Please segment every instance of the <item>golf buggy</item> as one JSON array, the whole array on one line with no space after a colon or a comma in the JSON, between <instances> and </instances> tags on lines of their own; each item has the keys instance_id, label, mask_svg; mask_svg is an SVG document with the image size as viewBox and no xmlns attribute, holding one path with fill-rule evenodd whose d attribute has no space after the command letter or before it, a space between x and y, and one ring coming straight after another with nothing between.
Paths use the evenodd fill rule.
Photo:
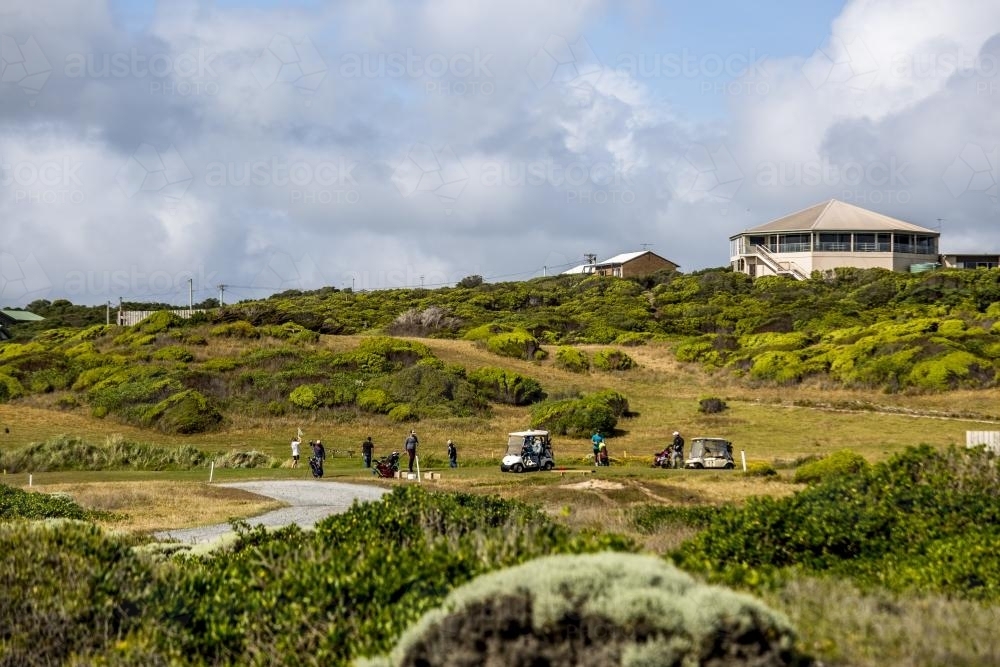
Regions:
<instances>
[{"instance_id":1,"label":"golf buggy","mask_svg":"<svg viewBox=\"0 0 1000 667\"><path fill-rule=\"evenodd\" d=\"M502 472L512 472L519 473L524 471L541 470L552 470L555 465L549 432L542 430L530 430L509 433L506 453L502 460L500 468Z\"/></svg>"},{"instance_id":2,"label":"golf buggy","mask_svg":"<svg viewBox=\"0 0 1000 667\"><path fill-rule=\"evenodd\" d=\"M735 467L733 456L733 448L730 441L720 438L697 437L692 440L689 457L685 461L684 467L691 469L731 469Z\"/></svg>"}]
</instances>

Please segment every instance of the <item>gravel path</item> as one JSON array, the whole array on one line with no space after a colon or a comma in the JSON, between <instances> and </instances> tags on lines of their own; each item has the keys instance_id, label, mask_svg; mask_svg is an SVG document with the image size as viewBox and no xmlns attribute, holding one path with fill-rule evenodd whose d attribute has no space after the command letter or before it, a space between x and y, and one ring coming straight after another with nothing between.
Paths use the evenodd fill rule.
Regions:
<instances>
[{"instance_id":1,"label":"gravel path","mask_svg":"<svg viewBox=\"0 0 1000 667\"><path fill-rule=\"evenodd\" d=\"M320 520L332 514L341 513L349 509L355 499L362 501L379 500L388 490L377 487L334 482L314 481L256 481L252 482L219 484L219 486L239 489L288 503L289 507L279 509L247 520L251 526L262 525L269 527L280 527L294 523L304 528L311 528ZM160 540L172 539L191 544L207 543L232 532L231 526L227 523L155 533L155 537Z\"/></svg>"}]
</instances>

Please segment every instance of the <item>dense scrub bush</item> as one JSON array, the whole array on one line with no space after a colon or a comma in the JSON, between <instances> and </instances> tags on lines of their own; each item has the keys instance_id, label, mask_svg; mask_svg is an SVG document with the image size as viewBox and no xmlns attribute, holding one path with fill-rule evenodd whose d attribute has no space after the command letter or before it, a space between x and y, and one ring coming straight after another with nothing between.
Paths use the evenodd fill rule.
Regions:
<instances>
[{"instance_id":1,"label":"dense scrub bush","mask_svg":"<svg viewBox=\"0 0 1000 667\"><path fill-rule=\"evenodd\" d=\"M788 620L752 597L700 583L655 556L607 553L603 554L549 556L480 577L452 592L438 608L426 614L405 633L389 656L365 663L369 667L438 664L454 667L472 667L488 663L525 667L541 664L557 667L633 665L756 665L760 667L798 664L799 658L794 650L795 633Z\"/></svg>"},{"instance_id":2,"label":"dense scrub bush","mask_svg":"<svg viewBox=\"0 0 1000 667\"><path fill-rule=\"evenodd\" d=\"M142 626L131 635L128 645L146 646L145 664L164 664L172 659L187 664L252 664L260 658L268 664L292 664L306 656L320 664L348 664L352 659L388 651L407 626L440 603L448 591L481 574L547 554L635 548L630 542L613 536L578 535L552 521L537 508L495 497L466 494L433 494L413 486L396 489L379 502L356 504L346 513L319 522L314 533L291 527L274 533L244 529L234 548L202 557L185 558L159 572L152 584L151 602L142 608ZM128 648L108 645L107 652L116 656Z\"/></svg>"},{"instance_id":3,"label":"dense scrub bush","mask_svg":"<svg viewBox=\"0 0 1000 667\"><path fill-rule=\"evenodd\" d=\"M590 363L586 353L578 348L570 346L559 346L556 351L554 360L554 364L558 367L571 372L580 373L587 373L590 367Z\"/></svg>"},{"instance_id":4,"label":"dense scrub bush","mask_svg":"<svg viewBox=\"0 0 1000 667\"><path fill-rule=\"evenodd\" d=\"M0 374L0 403L19 398L24 394L23 388L18 380L8 375Z\"/></svg>"},{"instance_id":5,"label":"dense scrub bush","mask_svg":"<svg viewBox=\"0 0 1000 667\"><path fill-rule=\"evenodd\" d=\"M696 528L707 528L721 509L717 507L705 505L686 506L651 504L644 504L629 510L628 514L630 523L641 533L650 534L658 532L667 527L682 526Z\"/></svg>"},{"instance_id":6,"label":"dense scrub bush","mask_svg":"<svg viewBox=\"0 0 1000 667\"><path fill-rule=\"evenodd\" d=\"M154 426L165 433L188 434L207 432L222 422L223 417L213 402L195 390L187 389L174 394L165 399L146 411L143 416L143 425Z\"/></svg>"},{"instance_id":7,"label":"dense scrub bush","mask_svg":"<svg viewBox=\"0 0 1000 667\"><path fill-rule=\"evenodd\" d=\"M546 395L538 381L515 372L496 367L483 367L468 373L468 379L476 389L491 401L512 405L529 405L543 399Z\"/></svg>"},{"instance_id":8,"label":"dense scrub bush","mask_svg":"<svg viewBox=\"0 0 1000 667\"><path fill-rule=\"evenodd\" d=\"M333 364L348 370L353 370L373 374L382 374L397 371L417 363L419 360L433 356L429 348L420 343L387 337L374 337L366 339L354 350L336 355L332 360Z\"/></svg>"},{"instance_id":9,"label":"dense scrub bush","mask_svg":"<svg viewBox=\"0 0 1000 667\"><path fill-rule=\"evenodd\" d=\"M797 483L812 483L821 482L838 475L849 475L856 474L867 467L867 461L859 454L850 450L842 450L833 453L826 457L806 463L796 469L793 480Z\"/></svg>"},{"instance_id":10,"label":"dense scrub bush","mask_svg":"<svg viewBox=\"0 0 1000 667\"><path fill-rule=\"evenodd\" d=\"M763 461L748 461L746 474L749 476L768 478L775 477L779 474L773 464Z\"/></svg>"},{"instance_id":11,"label":"dense scrub bush","mask_svg":"<svg viewBox=\"0 0 1000 667\"><path fill-rule=\"evenodd\" d=\"M489 408L487 400L463 374L451 368L441 368L436 365L418 364L373 381L373 386L385 391L393 403L407 405L416 417L421 418L456 416L472 416L488 412Z\"/></svg>"},{"instance_id":12,"label":"dense scrub bush","mask_svg":"<svg viewBox=\"0 0 1000 667\"><path fill-rule=\"evenodd\" d=\"M783 568L794 567L813 572L853 577L859 582L900 590L930 591L983 600L1000 600L1000 561L983 555L1000 551L1000 466L996 457L982 450L951 449L941 452L923 446L911 448L889 460L848 475L832 475L789 497L749 499L743 508L720 515L715 523L683 546L673 557L684 567L703 572L712 563L709 575L725 581L751 584L763 582Z\"/></svg>"},{"instance_id":13,"label":"dense scrub bush","mask_svg":"<svg viewBox=\"0 0 1000 667\"><path fill-rule=\"evenodd\" d=\"M240 321L231 322L217 326L211 329L210 334L216 337L251 339L259 338L261 333L254 325L247 321L239 320Z\"/></svg>"},{"instance_id":14,"label":"dense scrub bush","mask_svg":"<svg viewBox=\"0 0 1000 667\"><path fill-rule=\"evenodd\" d=\"M631 357L621 350L611 348L597 351L593 356L593 364L595 368L606 371L622 371L629 370L635 367L636 363Z\"/></svg>"},{"instance_id":15,"label":"dense scrub bush","mask_svg":"<svg viewBox=\"0 0 1000 667\"><path fill-rule=\"evenodd\" d=\"M194 360L194 355L188 350L181 346L166 346L153 353L152 357L156 360L190 362Z\"/></svg>"},{"instance_id":16,"label":"dense scrub bush","mask_svg":"<svg viewBox=\"0 0 1000 667\"><path fill-rule=\"evenodd\" d=\"M612 390L605 390L577 398L570 398L543 402L533 408L531 414L531 424L533 428L543 428L559 435L567 435L573 437L586 437L597 431L606 435L612 435L619 418L628 414L628 401L623 395Z\"/></svg>"},{"instance_id":17,"label":"dense scrub bush","mask_svg":"<svg viewBox=\"0 0 1000 667\"><path fill-rule=\"evenodd\" d=\"M728 409L728 406L723 399L716 397L705 397L700 399L699 400L699 412L706 414L718 414Z\"/></svg>"},{"instance_id":18,"label":"dense scrub bush","mask_svg":"<svg viewBox=\"0 0 1000 667\"><path fill-rule=\"evenodd\" d=\"M541 348L537 339L528 332L523 330L517 330L512 332L496 334L488 338L486 342L487 351L500 356L532 360L544 357L544 352Z\"/></svg>"},{"instance_id":19,"label":"dense scrub bush","mask_svg":"<svg viewBox=\"0 0 1000 667\"><path fill-rule=\"evenodd\" d=\"M360 392L357 398L357 403L358 407L367 412L382 414L388 413L395 405L386 391L378 388L367 388Z\"/></svg>"},{"instance_id":20,"label":"dense scrub bush","mask_svg":"<svg viewBox=\"0 0 1000 667\"><path fill-rule=\"evenodd\" d=\"M89 518L90 514L67 496L30 492L25 491L0 483L0 521L10 521L16 519L38 519L61 518L83 520Z\"/></svg>"},{"instance_id":21,"label":"dense scrub bush","mask_svg":"<svg viewBox=\"0 0 1000 667\"><path fill-rule=\"evenodd\" d=\"M136 554L125 538L106 535L92 524L65 521L57 523L0 523L0 553L4 554L0 568L0 586L4 601L0 608L0 662L6 665L31 666L67 664L94 664L81 658L91 652L102 650L138 627L143 622L139 613L149 601L153 572L152 565Z\"/></svg>"}]
</instances>

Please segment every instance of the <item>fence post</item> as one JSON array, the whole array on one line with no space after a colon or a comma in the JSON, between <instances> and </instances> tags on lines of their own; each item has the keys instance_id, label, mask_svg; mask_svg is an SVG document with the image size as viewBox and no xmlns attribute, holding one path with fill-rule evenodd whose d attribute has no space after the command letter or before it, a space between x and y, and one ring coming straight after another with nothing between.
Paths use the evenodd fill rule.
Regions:
<instances>
[{"instance_id":1,"label":"fence post","mask_svg":"<svg viewBox=\"0 0 1000 667\"><path fill-rule=\"evenodd\" d=\"M28 483L29 488L33 486L33 475L31 474L29 474L29 485Z\"/></svg>"},{"instance_id":2,"label":"fence post","mask_svg":"<svg viewBox=\"0 0 1000 667\"><path fill-rule=\"evenodd\" d=\"M417 480L419 484L421 482L421 478L419 460L419 456L415 455L415 459L417 475Z\"/></svg>"},{"instance_id":3,"label":"fence post","mask_svg":"<svg viewBox=\"0 0 1000 667\"><path fill-rule=\"evenodd\" d=\"M210 462L210 472L209 483L213 483L214 471L214 460Z\"/></svg>"},{"instance_id":4,"label":"fence post","mask_svg":"<svg viewBox=\"0 0 1000 667\"><path fill-rule=\"evenodd\" d=\"M741 449L741 455L743 472L746 473L747 471L747 467L745 454L745 450Z\"/></svg>"}]
</instances>

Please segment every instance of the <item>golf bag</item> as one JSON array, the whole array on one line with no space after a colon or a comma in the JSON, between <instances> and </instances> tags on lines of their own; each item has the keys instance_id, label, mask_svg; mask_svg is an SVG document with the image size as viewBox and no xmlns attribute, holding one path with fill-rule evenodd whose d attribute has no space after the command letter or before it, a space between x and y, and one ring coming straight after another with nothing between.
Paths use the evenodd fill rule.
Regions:
<instances>
[{"instance_id":1,"label":"golf bag","mask_svg":"<svg viewBox=\"0 0 1000 667\"><path fill-rule=\"evenodd\" d=\"M309 458L309 465L311 469L313 477L318 478L322 478L324 474L323 465L322 460L315 456Z\"/></svg>"}]
</instances>

